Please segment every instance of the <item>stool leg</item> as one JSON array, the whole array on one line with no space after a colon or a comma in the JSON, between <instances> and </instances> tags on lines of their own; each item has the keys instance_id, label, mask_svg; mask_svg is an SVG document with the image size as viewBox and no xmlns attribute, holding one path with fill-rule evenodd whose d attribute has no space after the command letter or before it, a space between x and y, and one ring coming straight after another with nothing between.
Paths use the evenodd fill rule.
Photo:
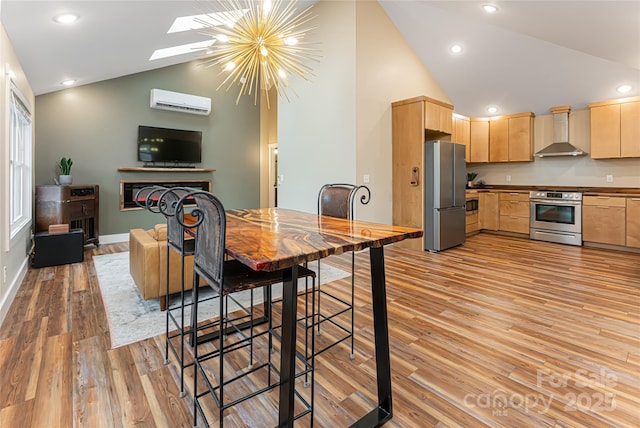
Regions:
<instances>
[{"instance_id":1,"label":"stool leg","mask_svg":"<svg viewBox=\"0 0 640 428\"><path fill-rule=\"evenodd\" d=\"M308 278L305 278L305 294L304 292L305 300L305 327L304 331L305 337L305 362L308 362L309 358L308 343L309 328L308 323L309 323L308 294L309 293L308 286ZM305 388L309 386L308 373L305 373L305 377L303 385ZM312 292L315 292L315 283L314 281ZM312 335L313 337L313 330Z\"/></svg>"},{"instance_id":2,"label":"stool leg","mask_svg":"<svg viewBox=\"0 0 640 428\"><path fill-rule=\"evenodd\" d=\"M220 428L223 428L224 420L223 415L224 417L224 342L225 338L222 330L221 329L219 336L219 386L220 401L219 412L219 424ZM220 318L224 311L228 311L228 305L225 305L225 296L223 297L221 289L220 298ZM224 325L226 329L227 320L225 316ZM222 318L220 320L220 324L221 328L223 327Z\"/></svg>"},{"instance_id":3,"label":"stool leg","mask_svg":"<svg viewBox=\"0 0 640 428\"><path fill-rule=\"evenodd\" d=\"M317 314L318 318L317 327L317 334L320 335L321 333L321 301L320 303L321 295L321 263L319 258L318 260L318 270L317 274L318 280L318 302L317 310L318 308Z\"/></svg>"},{"instance_id":4,"label":"stool leg","mask_svg":"<svg viewBox=\"0 0 640 428\"><path fill-rule=\"evenodd\" d=\"M254 319L253 315L254 297L254 289L250 289L250 306L251 310L250 321L250 362L248 366L249 371L253 368L253 358L254 348L253 344L254 330Z\"/></svg>"},{"instance_id":5,"label":"stool leg","mask_svg":"<svg viewBox=\"0 0 640 428\"><path fill-rule=\"evenodd\" d=\"M166 335L165 346L165 358L164 363L165 365L169 364L169 324L170 320L169 311L169 289L170 291L169 282L170 275L169 272L170 265L169 261L170 251L169 245L167 245L166 252L167 252L166 256L167 260L166 267L166 284L164 300L165 298L166 322L166 327L165 331ZM162 300L162 297L159 299Z\"/></svg>"},{"instance_id":6,"label":"stool leg","mask_svg":"<svg viewBox=\"0 0 640 428\"><path fill-rule=\"evenodd\" d=\"M197 388L198 368L198 357L197 334L196 330L197 324L198 298L198 291L196 286L198 274L194 271L194 286L192 290L192 301L191 324L190 338L193 349L194 359L193 407L194 421L192 426L197 427L198 405L198 392Z\"/></svg>"}]
</instances>

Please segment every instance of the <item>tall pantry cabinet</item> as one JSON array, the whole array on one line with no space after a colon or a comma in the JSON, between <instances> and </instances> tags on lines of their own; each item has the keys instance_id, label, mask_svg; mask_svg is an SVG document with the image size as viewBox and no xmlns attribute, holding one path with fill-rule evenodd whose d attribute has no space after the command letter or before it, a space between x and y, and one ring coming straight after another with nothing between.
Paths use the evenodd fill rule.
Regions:
<instances>
[{"instance_id":1,"label":"tall pantry cabinet","mask_svg":"<svg viewBox=\"0 0 640 428\"><path fill-rule=\"evenodd\" d=\"M423 200L424 191L423 182L424 142L437 139L449 141L453 130L453 105L423 96L413 98L392 103L392 151L393 225L424 229ZM400 241L402 246L420 250L424 248L423 240L414 240Z\"/></svg>"}]
</instances>

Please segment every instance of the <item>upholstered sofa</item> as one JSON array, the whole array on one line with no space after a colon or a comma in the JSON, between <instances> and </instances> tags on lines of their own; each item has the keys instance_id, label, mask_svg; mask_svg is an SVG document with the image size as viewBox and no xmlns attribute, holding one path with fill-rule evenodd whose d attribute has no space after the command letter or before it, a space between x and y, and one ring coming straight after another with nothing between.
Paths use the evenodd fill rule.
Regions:
<instances>
[{"instance_id":1,"label":"upholstered sofa","mask_svg":"<svg viewBox=\"0 0 640 428\"><path fill-rule=\"evenodd\" d=\"M158 224L151 230L135 229L130 230L129 239L129 263L130 273L142 296L146 300L160 297L161 310L166 310L166 294L167 240L167 224ZM170 273L170 294L180 292L181 255L172 249L169 253L170 265L169 269ZM185 289L191 289L193 281L193 256L185 256Z\"/></svg>"}]
</instances>

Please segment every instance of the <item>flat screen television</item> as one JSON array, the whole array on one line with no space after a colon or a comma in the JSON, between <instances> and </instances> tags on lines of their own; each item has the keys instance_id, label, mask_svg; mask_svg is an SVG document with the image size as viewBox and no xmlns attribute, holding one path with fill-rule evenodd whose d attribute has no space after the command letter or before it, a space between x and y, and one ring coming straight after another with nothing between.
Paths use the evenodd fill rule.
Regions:
<instances>
[{"instance_id":1,"label":"flat screen television","mask_svg":"<svg viewBox=\"0 0 640 428\"><path fill-rule=\"evenodd\" d=\"M138 129L138 139L137 143L138 151L138 160L150 164L163 166L182 165L187 165L201 162L202 131L183 130L144 126L140 125Z\"/></svg>"}]
</instances>

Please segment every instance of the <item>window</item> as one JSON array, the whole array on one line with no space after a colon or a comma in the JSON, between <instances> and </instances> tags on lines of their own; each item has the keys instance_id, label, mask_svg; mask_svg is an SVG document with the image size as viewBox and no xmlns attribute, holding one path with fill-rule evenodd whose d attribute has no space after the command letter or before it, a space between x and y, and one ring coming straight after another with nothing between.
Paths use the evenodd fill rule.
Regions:
<instances>
[{"instance_id":1,"label":"window","mask_svg":"<svg viewBox=\"0 0 640 428\"><path fill-rule=\"evenodd\" d=\"M10 113L9 136L10 149L9 168L9 177L10 187L9 191L10 205L10 233L11 239L31 222L32 214L32 130L31 115L27 104L12 84L10 94Z\"/></svg>"}]
</instances>

